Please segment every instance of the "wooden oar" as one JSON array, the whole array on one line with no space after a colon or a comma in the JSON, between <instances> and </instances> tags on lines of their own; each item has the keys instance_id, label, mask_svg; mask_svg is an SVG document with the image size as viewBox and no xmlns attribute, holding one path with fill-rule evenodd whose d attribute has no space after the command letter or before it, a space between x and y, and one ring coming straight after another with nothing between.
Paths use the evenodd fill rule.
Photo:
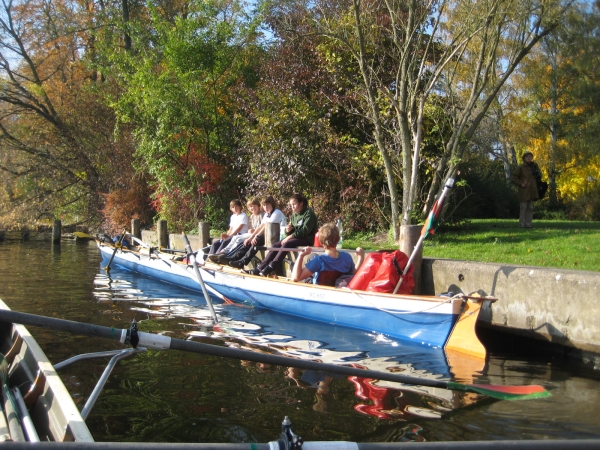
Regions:
<instances>
[{"instance_id":1,"label":"wooden oar","mask_svg":"<svg viewBox=\"0 0 600 450\"><path fill-rule=\"evenodd\" d=\"M183 238L187 254L188 262L192 264L195 274L203 292L206 301L215 324L219 324L218 319L214 310L210 296L207 291L205 284L199 270L197 262L197 258L192 250L191 246L186 234L182 233ZM193 257L192 261L189 260Z\"/></svg>"},{"instance_id":2,"label":"wooden oar","mask_svg":"<svg viewBox=\"0 0 600 450\"><path fill-rule=\"evenodd\" d=\"M110 271L110 266L115 256L117 251L121 246L126 234L126 230L123 230L121 237L114 247L115 247L110 259L107 265L104 269L108 272Z\"/></svg>"},{"instance_id":3,"label":"wooden oar","mask_svg":"<svg viewBox=\"0 0 600 450\"><path fill-rule=\"evenodd\" d=\"M342 366L261 353L229 347L224 347L188 340L182 340L163 335L142 332L138 332L139 340L139 346L160 349L171 349L251 361L283 366L340 374L346 376L355 376L397 382L412 385L418 385L483 394L494 398L515 400L520 399L543 398L551 395L540 385L520 386L504 386L463 384L447 381L415 377L399 374L360 369L353 367ZM60 331L83 335L114 339L125 342L128 330L83 323L7 310L0 310L0 321L42 327Z\"/></svg>"}]
</instances>

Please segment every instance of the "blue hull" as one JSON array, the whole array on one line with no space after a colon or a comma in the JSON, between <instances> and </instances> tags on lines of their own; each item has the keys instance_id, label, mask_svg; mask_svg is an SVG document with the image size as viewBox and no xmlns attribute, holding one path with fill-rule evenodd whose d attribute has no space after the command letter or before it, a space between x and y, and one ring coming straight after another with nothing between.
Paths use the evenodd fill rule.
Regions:
<instances>
[{"instance_id":1,"label":"blue hull","mask_svg":"<svg viewBox=\"0 0 600 450\"><path fill-rule=\"evenodd\" d=\"M212 285L215 289L225 296L235 301L327 323L338 324L366 331L379 333L397 338L409 340L434 347L443 347L457 317L456 315L416 313L403 315L395 315L367 306L338 305L325 302L313 302L309 300L281 294L275 297L271 294L265 294L261 292L252 292L226 286ZM207 275L205 282L211 284Z\"/></svg>"},{"instance_id":2,"label":"blue hull","mask_svg":"<svg viewBox=\"0 0 600 450\"><path fill-rule=\"evenodd\" d=\"M345 290L335 289L285 281L279 281L208 269L201 269L204 283L219 293L233 301L313 320L381 334L434 348L443 348L461 311L454 305L422 300L388 295L375 295L363 292L355 293ZM191 268L179 263L157 259L129 252L118 251L112 263L122 268L182 287L201 292L200 286ZM113 248L109 247L100 247L105 263L111 257Z\"/></svg>"}]
</instances>

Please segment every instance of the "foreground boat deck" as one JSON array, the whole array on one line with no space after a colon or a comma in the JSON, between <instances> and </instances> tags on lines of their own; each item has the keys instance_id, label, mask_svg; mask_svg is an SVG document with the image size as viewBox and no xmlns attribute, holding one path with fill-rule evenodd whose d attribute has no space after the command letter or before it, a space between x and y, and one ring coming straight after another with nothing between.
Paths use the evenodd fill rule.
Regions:
<instances>
[{"instance_id":1,"label":"foreground boat deck","mask_svg":"<svg viewBox=\"0 0 600 450\"><path fill-rule=\"evenodd\" d=\"M69 441L84 442L93 442L92 436L71 397L54 368L35 340L24 326L0 322L0 350L8 363L8 385L12 387L18 387L29 409L30 415L40 441L48 441L63 442ZM5 303L0 300L0 309L9 309ZM12 432L11 440L20 440ZM8 427L12 428L11 420L9 416Z\"/></svg>"}]
</instances>

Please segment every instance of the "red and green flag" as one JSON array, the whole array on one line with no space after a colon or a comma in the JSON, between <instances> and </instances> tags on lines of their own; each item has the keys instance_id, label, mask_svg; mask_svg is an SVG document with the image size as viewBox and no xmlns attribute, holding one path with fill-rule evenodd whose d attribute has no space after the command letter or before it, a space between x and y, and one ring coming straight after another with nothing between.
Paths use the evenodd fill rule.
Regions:
<instances>
[{"instance_id":1,"label":"red and green flag","mask_svg":"<svg viewBox=\"0 0 600 450\"><path fill-rule=\"evenodd\" d=\"M421 231L422 236L425 238L430 234L434 235L436 229L439 224L441 213L443 206L443 202L440 202L441 198L436 200Z\"/></svg>"},{"instance_id":2,"label":"red and green flag","mask_svg":"<svg viewBox=\"0 0 600 450\"><path fill-rule=\"evenodd\" d=\"M445 187L440 196L435 202L429 214L421 231L421 235L424 239L430 234L434 235L436 230L439 223L446 195L452 187L454 183L454 178L449 178L446 183Z\"/></svg>"}]
</instances>

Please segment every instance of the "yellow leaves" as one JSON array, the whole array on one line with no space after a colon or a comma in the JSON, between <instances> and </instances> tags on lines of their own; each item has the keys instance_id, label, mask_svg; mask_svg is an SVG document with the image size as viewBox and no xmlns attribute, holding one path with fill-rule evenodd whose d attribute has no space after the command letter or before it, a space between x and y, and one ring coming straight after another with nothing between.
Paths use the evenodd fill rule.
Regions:
<instances>
[{"instance_id":1,"label":"yellow leaves","mask_svg":"<svg viewBox=\"0 0 600 450\"><path fill-rule=\"evenodd\" d=\"M580 164L574 157L565 163L570 169L561 173L558 178L557 185L562 197L567 200L573 200L582 195L584 195L593 190L600 182L600 156L595 156L586 164Z\"/></svg>"}]
</instances>

